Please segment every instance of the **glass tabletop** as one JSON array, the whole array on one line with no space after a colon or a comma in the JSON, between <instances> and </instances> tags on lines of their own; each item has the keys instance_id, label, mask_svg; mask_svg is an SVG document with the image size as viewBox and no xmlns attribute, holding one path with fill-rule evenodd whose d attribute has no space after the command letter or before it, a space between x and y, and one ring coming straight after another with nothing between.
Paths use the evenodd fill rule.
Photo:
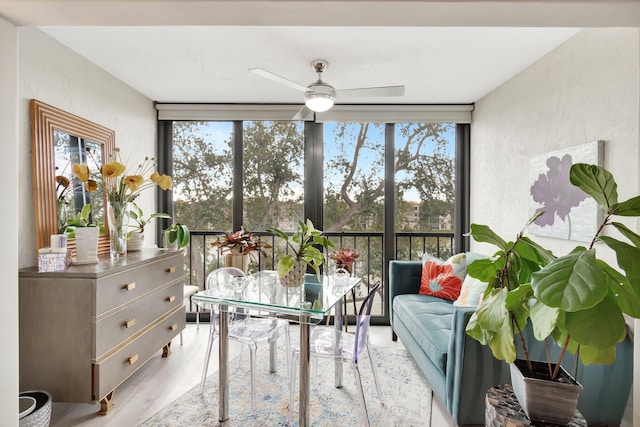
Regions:
<instances>
[{"instance_id":1,"label":"glass tabletop","mask_svg":"<svg viewBox=\"0 0 640 427\"><path fill-rule=\"evenodd\" d=\"M192 296L192 301L204 308L210 309L224 305L249 309L251 314L258 314L262 311L266 312L299 316L305 314L314 319L321 319L348 292L362 282L359 278L332 275L323 275L319 277L314 274L306 274L304 283L298 287L286 287L281 284L275 271L265 270L245 277L243 282L233 280L216 287L199 292Z\"/></svg>"}]
</instances>

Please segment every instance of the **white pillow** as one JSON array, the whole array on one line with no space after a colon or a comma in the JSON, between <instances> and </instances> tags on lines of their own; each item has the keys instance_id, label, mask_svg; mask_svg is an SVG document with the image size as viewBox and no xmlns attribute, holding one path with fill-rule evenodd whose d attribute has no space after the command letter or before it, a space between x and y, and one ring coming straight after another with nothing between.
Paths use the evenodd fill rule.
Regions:
<instances>
[{"instance_id":1,"label":"white pillow","mask_svg":"<svg viewBox=\"0 0 640 427\"><path fill-rule=\"evenodd\" d=\"M461 288L459 297L453 303L454 306L469 307L477 307L481 301L488 283L472 277L467 274L464 280Z\"/></svg>"},{"instance_id":2,"label":"white pillow","mask_svg":"<svg viewBox=\"0 0 640 427\"><path fill-rule=\"evenodd\" d=\"M482 300L485 291L488 284L487 282L483 282L479 279L472 277L467 274L465 277L461 288L459 297L453 303L454 306L469 307L477 307ZM490 258L487 256L479 253L469 252L467 255L467 266L477 259Z\"/></svg>"}]
</instances>

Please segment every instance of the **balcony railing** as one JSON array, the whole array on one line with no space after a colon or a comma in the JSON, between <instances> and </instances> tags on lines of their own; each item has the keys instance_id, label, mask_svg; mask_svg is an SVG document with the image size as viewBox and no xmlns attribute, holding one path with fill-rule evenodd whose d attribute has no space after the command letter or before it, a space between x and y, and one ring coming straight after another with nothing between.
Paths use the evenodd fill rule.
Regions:
<instances>
[{"instance_id":1,"label":"balcony railing","mask_svg":"<svg viewBox=\"0 0 640 427\"><path fill-rule=\"evenodd\" d=\"M354 315L359 307L359 303L378 280L383 283L382 290L372 310L372 321L379 323L387 323L387 268L389 260L384 257L384 232L325 232L324 234L338 247L348 247L356 249L360 255L354 266L354 274L362 278L363 282L355 295L355 299L350 295L347 301L347 314ZM223 231L191 231L191 240L185 260L186 283L196 285L202 289L208 273L217 268L224 266L224 257L211 245ZM392 259L420 260L424 253L446 259L453 253L453 232L398 232L394 234L395 244L395 255ZM275 268L278 259L289 251L272 233L256 233L262 241L267 241L272 247L266 257L257 254L250 264L250 271L270 270ZM323 266L324 271L330 271L335 267L331 260ZM188 311L194 312L196 307L188 307Z\"/></svg>"}]
</instances>

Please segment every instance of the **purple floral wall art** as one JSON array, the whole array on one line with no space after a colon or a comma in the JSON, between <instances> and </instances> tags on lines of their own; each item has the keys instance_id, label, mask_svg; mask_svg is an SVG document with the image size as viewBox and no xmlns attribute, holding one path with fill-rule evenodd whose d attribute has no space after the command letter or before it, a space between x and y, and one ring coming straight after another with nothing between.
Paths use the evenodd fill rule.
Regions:
<instances>
[{"instance_id":1,"label":"purple floral wall art","mask_svg":"<svg viewBox=\"0 0 640 427\"><path fill-rule=\"evenodd\" d=\"M601 213L594 200L581 190L571 184L569 178L569 172L573 163L588 163L603 166L604 141L597 141L550 152L532 158L530 164L530 192L529 215L544 212L529 228L529 232L534 235L579 241L589 242L596 231Z\"/></svg>"}]
</instances>

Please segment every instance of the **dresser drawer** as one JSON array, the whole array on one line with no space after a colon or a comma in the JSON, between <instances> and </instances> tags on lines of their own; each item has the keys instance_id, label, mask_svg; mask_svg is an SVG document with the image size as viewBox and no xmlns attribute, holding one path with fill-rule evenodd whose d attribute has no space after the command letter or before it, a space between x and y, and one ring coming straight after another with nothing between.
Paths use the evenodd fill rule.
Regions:
<instances>
[{"instance_id":1,"label":"dresser drawer","mask_svg":"<svg viewBox=\"0 0 640 427\"><path fill-rule=\"evenodd\" d=\"M181 277L170 285L157 289L149 293L118 310L99 320L95 324L95 345L92 356L95 360L130 338L156 320L170 312L183 303L183 281Z\"/></svg>"},{"instance_id":2,"label":"dresser drawer","mask_svg":"<svg viewBox=\"0 0 640 427\"><path fill-rule=\"evenodd\" d=\"M102 278L96 281L96 307L95 311L96 317L115 309L130 301L184 276L184 258L181 252L174 256L163 259Z\"/></svg>"},{"instance_id":3,"label":"dresser drawer","mask_svg":"<svg viewBox=\"0 0 640 427\"><path fill-rule=\"evenodd\" d=\"M185 328L185 314L184 305L181 305L172 312L158 321L154 326L145 331L133 341L107 358L93 365L94 385L94 400L100 400L112 391L162 348L166 344L170 343L173 338Z\"/></svg>"}]
</instances>

